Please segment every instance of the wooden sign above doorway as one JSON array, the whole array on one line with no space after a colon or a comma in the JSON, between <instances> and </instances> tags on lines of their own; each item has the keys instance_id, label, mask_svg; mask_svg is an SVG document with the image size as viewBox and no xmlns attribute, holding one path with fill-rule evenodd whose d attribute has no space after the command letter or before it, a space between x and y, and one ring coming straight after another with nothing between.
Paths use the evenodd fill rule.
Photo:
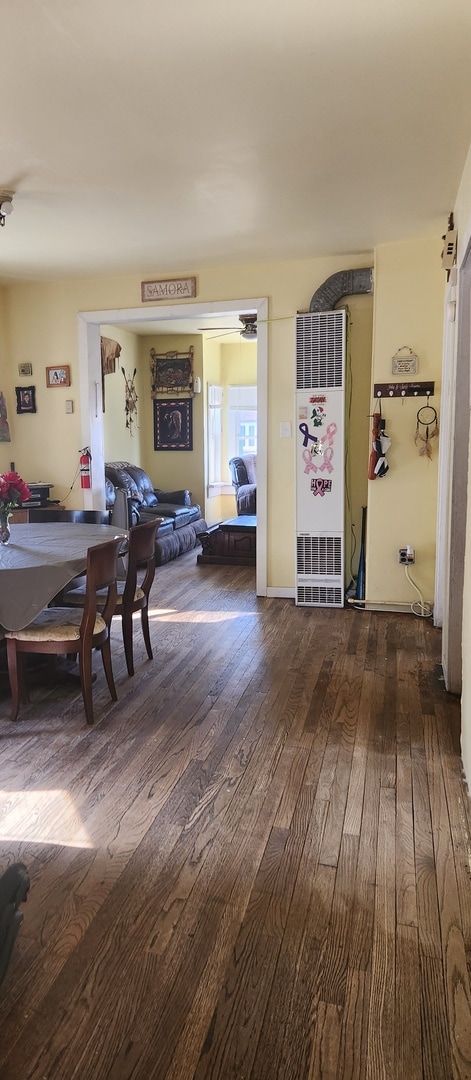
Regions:
<instances>
[{"instance_id":1,"label":"wooden sign above doorway","mask_svg":"<svg viewBox=\"0 0 471 1080\"><path fill-rule=\"evenodd\" d=\"M167 279L143 282L141 284L141 301L168 301L178 299L196 298L196 277L186 277L175 279Z\"/></svg>"}]
</instances>

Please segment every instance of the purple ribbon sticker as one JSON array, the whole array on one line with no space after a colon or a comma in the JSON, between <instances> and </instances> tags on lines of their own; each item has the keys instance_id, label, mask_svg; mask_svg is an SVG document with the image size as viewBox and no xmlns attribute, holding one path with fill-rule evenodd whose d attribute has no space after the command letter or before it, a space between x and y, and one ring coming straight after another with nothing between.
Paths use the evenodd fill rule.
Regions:
<instances>
[{"instance_id":1,"label":"purple ribbon sticker","mask_svg":"<svg viewBox=\"0 0 471 1080\"><path fill-rule=\"evenodd\" d=\"M303 437L303 447L306 448L310 440L315 443L319 442L318 441L317 437L309 433L308 426L306 423L302 423L299 425L299 429Z\"/></svg>"}]
</instances>

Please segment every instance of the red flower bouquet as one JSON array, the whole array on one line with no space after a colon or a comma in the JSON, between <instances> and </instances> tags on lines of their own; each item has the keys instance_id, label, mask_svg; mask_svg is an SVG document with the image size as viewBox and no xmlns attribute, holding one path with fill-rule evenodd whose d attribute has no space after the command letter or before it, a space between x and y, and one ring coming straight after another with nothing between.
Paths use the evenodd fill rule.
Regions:
<instances>
[{"instance_id":1,"label":"red flower bouquet","mask_svg":"<svg viewBox=\"0 0 471 1080\"><path fill-rule=\"evenodd\" d=\"M0 544L4 545L9 543L10 537L10 532L8 521L13 508L24 502L28 501L31 496L30 490L18 473L12 471L4 474L0 474Z\"/></svg>"},{"instance_id":2,"label":"red flower bouquet","mask_svg":"<svg viewBox=\"0 0 471 1080\"><path fill-rule=\"evenodd\" d=\"M30 499L31 493L27 485L17 472L8 472L0 475L0 512L4 512L9 516L13 508Z\"/></svg>"}]
</instances>

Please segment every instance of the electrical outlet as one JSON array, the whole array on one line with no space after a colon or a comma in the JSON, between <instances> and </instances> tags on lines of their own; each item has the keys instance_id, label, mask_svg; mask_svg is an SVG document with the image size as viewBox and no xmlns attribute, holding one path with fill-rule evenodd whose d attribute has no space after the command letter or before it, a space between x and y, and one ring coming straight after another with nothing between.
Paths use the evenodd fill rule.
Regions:
<instances>
[{"instance_id":1,"label":"electrical outlet","mask_svg":"<svg viewBox=\"0 0 471 1080\"><path fill-rule=\"evenodd\" d=\"M415 563L415 553L413 547L409 545L404 548L400 548L398 554L398 560L400 564L407 565Z\"/></svg>"}]
</instances>

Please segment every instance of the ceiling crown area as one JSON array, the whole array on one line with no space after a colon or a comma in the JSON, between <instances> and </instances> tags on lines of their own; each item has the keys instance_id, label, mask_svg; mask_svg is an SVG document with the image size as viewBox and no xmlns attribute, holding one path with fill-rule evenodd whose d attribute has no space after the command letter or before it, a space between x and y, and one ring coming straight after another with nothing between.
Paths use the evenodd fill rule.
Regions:
<instances>
[{"instance_id":1,"label":"ceiling crown area","mask_svg":"<svg viewBox=\"0 0 471 1080\"><path fill-rule=\"evenodd\" d=\"M14 210L0 234L0 283L105 274L193 271L205 267L367 252L379 243L441 233L453 203L471 139L471 9L468 0L455 0L451 8L438 0L389 0L384 4L338 0L336 6L305 0L275 6L266 0L215 5L211 0L173 5L138 0L130 9L125 0L22 0L10 6L0 74L2 117L0 192L11 193Z\"/></svg>"}]
</instances>

